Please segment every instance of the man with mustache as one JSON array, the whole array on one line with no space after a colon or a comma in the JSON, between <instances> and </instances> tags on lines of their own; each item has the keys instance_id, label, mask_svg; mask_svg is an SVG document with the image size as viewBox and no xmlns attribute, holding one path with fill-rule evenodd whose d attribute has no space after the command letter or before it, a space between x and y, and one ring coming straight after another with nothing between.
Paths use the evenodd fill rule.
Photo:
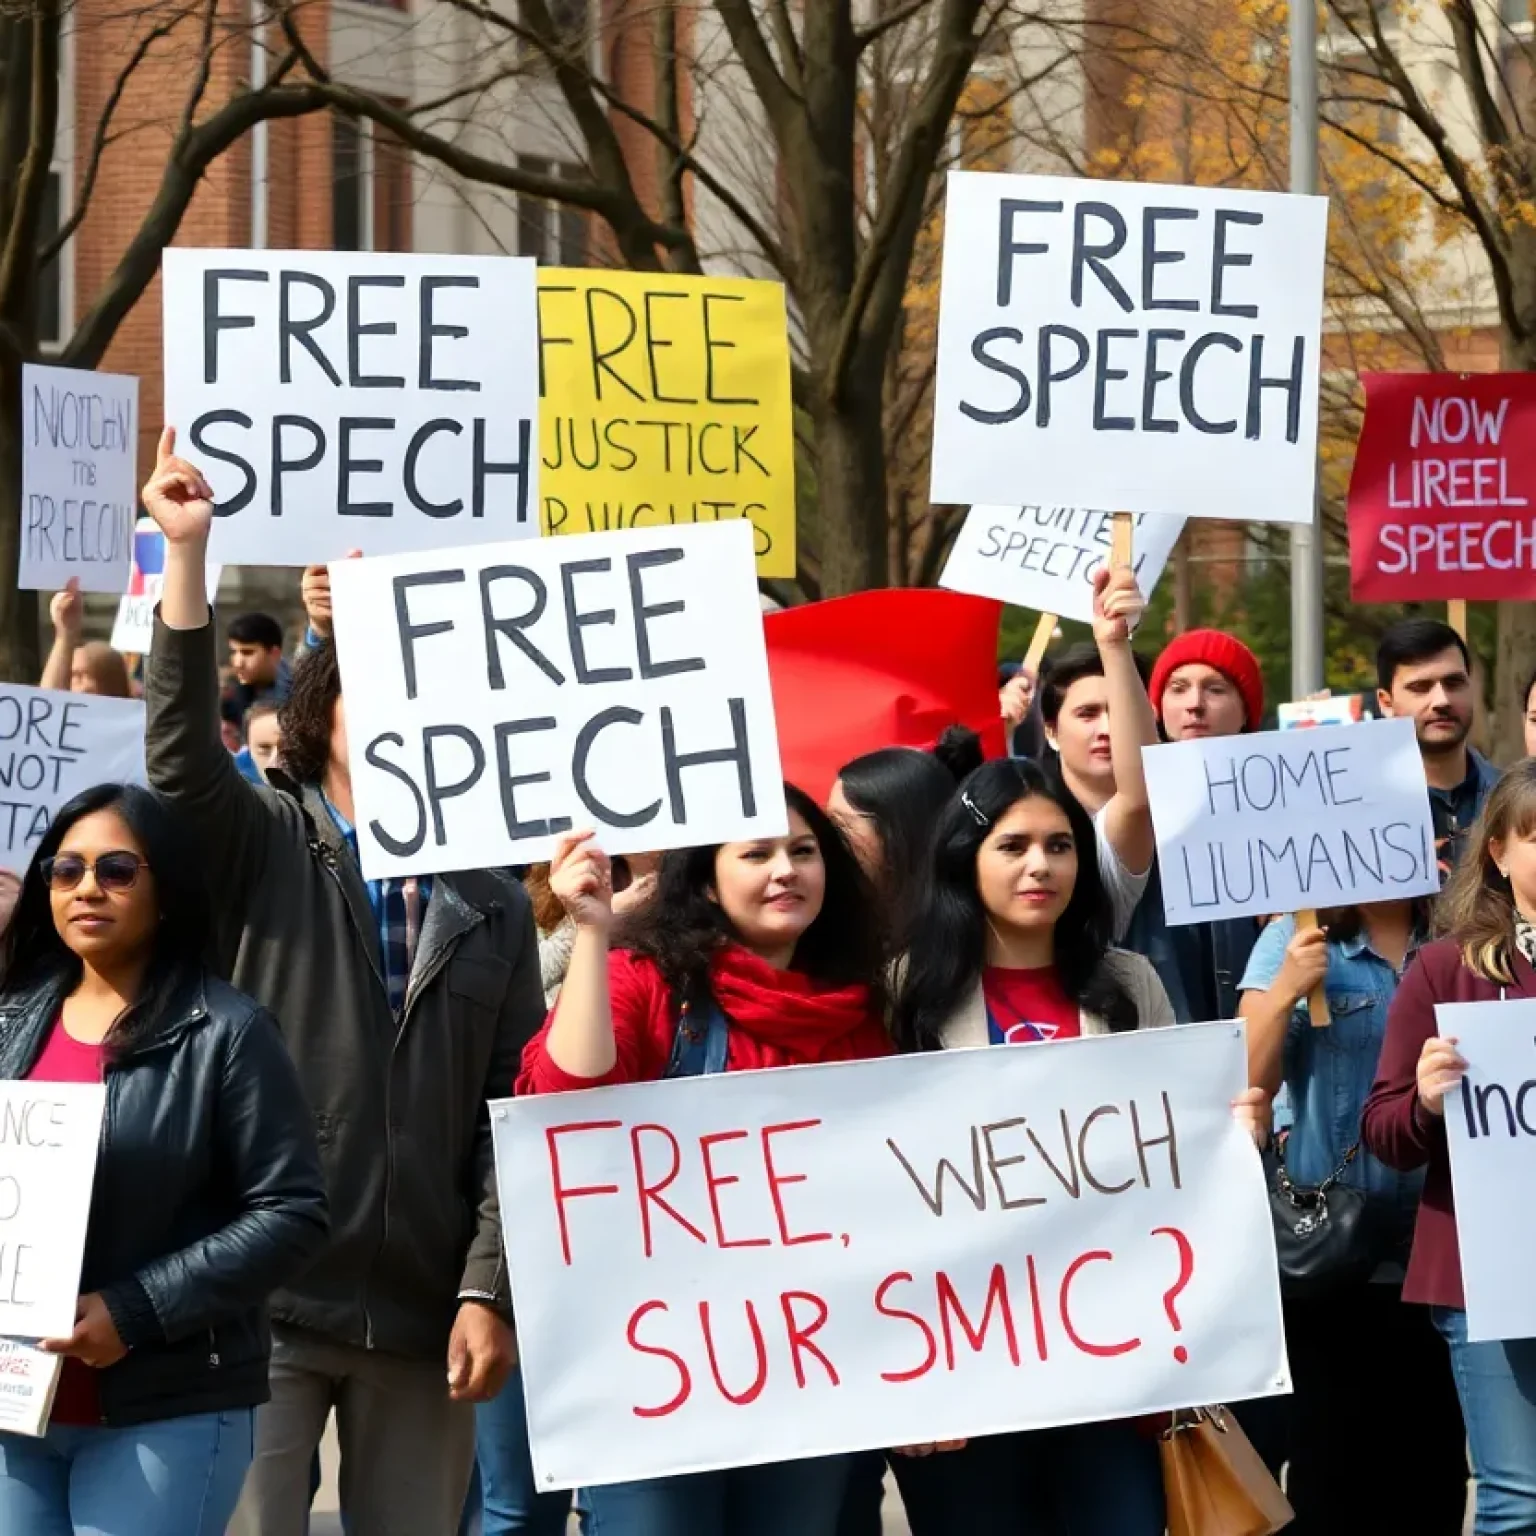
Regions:
<instances>
[{"instance_id":1,"label":"man with mustache","mask_svg":"<svg viewBox=\"0 0 1536 1536\"><path fill-rule=\"evenodd\" d=\"M1454 629L1438 620L1416 618L1399 621L1386 632L1377 651L1378 703L1383 715L1412 718L1428 784L1438 855L1443 878L1456 865L1466 833L1480 812L1484 800L1501 772L1467 744L1474 717L1474 691L1467 646Z\"/></svg>"}]
</instances>

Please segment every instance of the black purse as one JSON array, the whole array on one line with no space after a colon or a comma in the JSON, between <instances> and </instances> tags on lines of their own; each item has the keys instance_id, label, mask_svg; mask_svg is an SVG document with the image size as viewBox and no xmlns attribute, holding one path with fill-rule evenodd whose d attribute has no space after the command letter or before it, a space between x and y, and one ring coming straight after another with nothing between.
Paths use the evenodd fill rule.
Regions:
<instances>
[{"instance_id":1,"label":"black purse","mask_svg":"<svg viewBox=\"0 0 1536 1536\"><path fill-rule=\"evenodd\" d=\"M1285 1166L1285 1137L1280 1137L1267 1157L1269 1164L1270 1200L1282 1294L1289 1299L1310 1299L1336 1289L1367 1282L1383 1255L1383 1238L1373 1205L1366 1193L1342 1182L1345 1172L1361 1148L1357 1139L1331 1174L1317 1186L1296 1185Z\"/></svg>"}]
</instances>

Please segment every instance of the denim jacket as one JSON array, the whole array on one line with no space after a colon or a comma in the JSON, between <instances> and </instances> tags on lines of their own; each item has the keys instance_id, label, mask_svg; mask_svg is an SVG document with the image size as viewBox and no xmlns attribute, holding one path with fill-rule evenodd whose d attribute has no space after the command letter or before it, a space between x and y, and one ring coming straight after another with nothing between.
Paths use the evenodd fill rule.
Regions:
<instances>
[{"instance_id":1,"label":"denim jacket","mask_svg":"<svg viewBox=\"0 0 1536 1536\"><path fill-rule=\"evenodd\" d=\"M1259 929L1254 919L1247 917L1171 927L1166 923L1158 861L1154 859L1147 885L1120 946L1149 960L1163 984L1179 1024L1237 1018L1238 981L1243 975ZM1210 1000L1202 1008L1200 998Z\"/></svg>"},{"instance_id":2,"label":"denim jacket","mask_svg":"<svg viewBox=\"0 0 1536 1536\"><path fill-rule=\"evenodd\" d=\"M1332 1023L1325 1027L1312 1027L1305 1002L1293 1011L1283 1050L1282 1076L1291 1098L1294 1120L1286 1152L1287 1168L1298 1184L1317 1184L1330 1175L1360 1138L1363 1107L1374 1079L1389 1009L1401 976L1391 963L1373 952L1363 931L1351 939L1327 942L1328 962L1324 985ZM1345 1182L1396 1206L1405 1242L1411 1230L1423 1183L1422 1171L1404 1175L1383 1165L1362 1146L1343 1175ZM1241 984L1242 991L1267 991L1279 972L1295 923L1287 916L1270 924L1256 942Z\"/></svg>"}]
</instances>

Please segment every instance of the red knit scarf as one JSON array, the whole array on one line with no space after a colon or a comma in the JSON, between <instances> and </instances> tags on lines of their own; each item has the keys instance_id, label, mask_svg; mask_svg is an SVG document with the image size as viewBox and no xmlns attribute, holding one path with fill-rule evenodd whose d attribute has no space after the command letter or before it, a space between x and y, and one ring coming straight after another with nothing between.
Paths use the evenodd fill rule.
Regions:
<instances>
[{"instance_id":1,"label":"red knit scarf","mask_svg":"<svg viewBox=\"0 0 1536 1536\"><path fill-rule=\"evenodd\" d=\"M711 966L711 990L733 1029L750 1036L762 1050L765 1067L854 1060L890 1054L892 1047L880 1018L873 1012L869 988L860 984L829 988L794 970L779 970L734 943L719 951Z\"/></svg>"}]
</instances>

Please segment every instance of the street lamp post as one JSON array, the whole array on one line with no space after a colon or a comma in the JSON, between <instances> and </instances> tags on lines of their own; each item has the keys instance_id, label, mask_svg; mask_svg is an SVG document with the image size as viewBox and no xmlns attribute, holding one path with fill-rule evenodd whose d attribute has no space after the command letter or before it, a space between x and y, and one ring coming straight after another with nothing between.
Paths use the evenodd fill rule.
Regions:
<instances>
[{"instance_id":1,"label":"street lamp post","mask_svg":"<svg viewBox=\"0 0 1536 1536\"><path fill-rule=\"evenodd\" d=\"M1323 629L1323 542L1315 487L1311 522L1291 525L1292 698L1301 698L1324 687ZM1316 194L1318 187L1318 110L1317 19L1315 0L1291 0L1289 22L1289 181L1291 193Z\"/></svg>"}]
</instances>

